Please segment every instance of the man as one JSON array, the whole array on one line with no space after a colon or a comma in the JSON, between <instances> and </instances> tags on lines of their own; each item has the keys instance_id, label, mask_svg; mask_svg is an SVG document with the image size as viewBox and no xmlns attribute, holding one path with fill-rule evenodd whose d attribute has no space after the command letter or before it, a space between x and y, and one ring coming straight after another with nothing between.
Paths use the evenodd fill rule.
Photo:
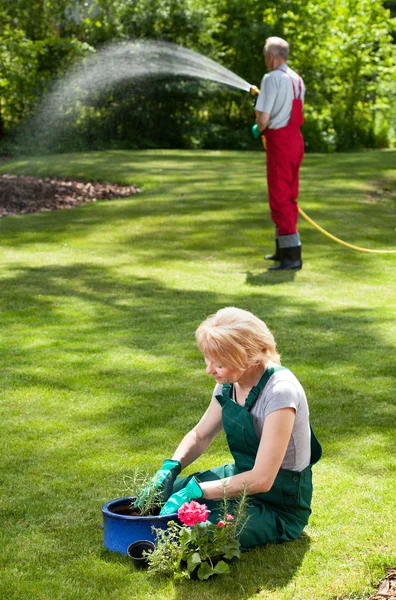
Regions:
<instances>
[{"instance_id":1,"label":"man","mask_svg":"<svg viewBox=\"0 0 396 600\"><path fill-rule=\"evenodd\" d=\"M276 227L276 250L274 254L264 256L268 260L280 261L278 265L269 267L270 270L302 269L301 244L297 229L298 211L297 199L299 188L299 169L304 155L304 143L300 128L303 123L303 105L305 86L300 76L288 67L289 44L281 38L271 37L266 40L264 48L264 57L268 72L262 80L259 96L256 105L256 120L259 132L265 137L267 154L267 180L271 217Z\"/></svg>"}]
</instances>

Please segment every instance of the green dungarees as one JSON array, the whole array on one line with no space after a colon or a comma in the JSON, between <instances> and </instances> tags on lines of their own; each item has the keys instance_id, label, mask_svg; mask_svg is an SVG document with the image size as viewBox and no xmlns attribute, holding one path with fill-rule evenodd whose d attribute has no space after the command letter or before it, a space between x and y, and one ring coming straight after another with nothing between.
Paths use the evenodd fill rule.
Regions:
<instances>
[{"instance_id":1,"label":"green dungarees","mask_svg":"<svg viewBox=\"0 0 396 600\"><path fill-rule=\"evenodd\" d=\"M321 458L322 449L311 428L311 456L310 465L300 472L280 469L271 488L268 492L251 495L248 512L250 516L248 523L241 536L241 546L245 549L268 543L279 543L292 540L299 537L308 521L311 512L312 484L312 475L311 466ZM201 482L217 480L251 470L254 466L260 441L257 437L253 423L253 418L250 412L269 379L275 371L285 368L278 366L266 370L257 385L252 388L244 406L237 404L232 398L232 384L223 385L223 394L215 397L222 407L222 420L229 447L235 461L234 465L226 465L203 472L199 472L184 478L178 478L175 483L173 493L185 487L193 475ZM218 501L209 501L204 499L200 501L205 503L211 511L209 519L213 522L219 519L221 514Z\"/></svg>"}]
</instances>

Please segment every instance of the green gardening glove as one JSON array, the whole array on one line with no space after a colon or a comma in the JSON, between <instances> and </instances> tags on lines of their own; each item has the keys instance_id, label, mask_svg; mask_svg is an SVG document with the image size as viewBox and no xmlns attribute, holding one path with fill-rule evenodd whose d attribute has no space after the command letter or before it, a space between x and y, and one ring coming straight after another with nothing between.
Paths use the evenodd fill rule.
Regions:
<instances>
[{"instance_id":1,"label":"green gardening glove","mask_svg":"<svg viewBox=\"0 0 396 600\"><path fill-rule=\"evenodd\" d=\"M252 133L254 138L256 139L260 138L263 134L263 132L260 132L257 124L256 124L252 126Z\"/></svg>"},{"instance_id":2,"label":"green gardening glove","mask_svg":"<svg viewBox=\"0 0 396 600\"><path fill-rule=\"evenodd\" d=\"M160 490L161 492L162 502L166 502L173 492L173 485L176 478L181 471L181 465L179 461L166 459L161 467L141 492L134 502L135 506L141 507L143 504L150 490Z\"/></svg>"},{"instance_id":3,"label":"green gardening glove","mask_svg":"<svg viewBox=\"0 0 396 600\"><path fill-rule=\"evenodd\" d=\"M159 515L166 515L176 513L183 504L192 500L199 499L203 497L203 491L195 477L193 477L189 482L186 487L177 492L173 494L162 508Z\"/></svg>"}]
</instances>

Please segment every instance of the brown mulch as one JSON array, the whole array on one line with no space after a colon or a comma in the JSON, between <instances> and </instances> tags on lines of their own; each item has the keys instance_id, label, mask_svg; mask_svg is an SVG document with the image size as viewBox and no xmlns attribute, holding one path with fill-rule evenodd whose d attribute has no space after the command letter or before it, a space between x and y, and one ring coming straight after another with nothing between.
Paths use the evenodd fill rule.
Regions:
<instances>
[{"instance_id":1,"label":"brown mulch","mask_svg":"<svg viewBox=\"0 0 396 600\"><path fill-rule=\"evenodd\" d=\"M386 568L387 574L386 576L380 584L377 591L368 599L371 600L396 600L396 567L391 568Z\"/></svg>"},{"instance_id":2,"label":"brown mulch","mask_svg":"<svg viewBox=\"0 0 396 600\"><path fill-rule=\"evenodd\" d=\"M396 600L396 567L390 568L385 566L385 571L387 574L381 582L380 581L377 591L367 600ZM346 600L346 597L335 596L332 600ZM350 595L347 596L350 598Z\"/></svg>"},{"instance_id":3,"label":"brown mulch","mask_svg":"<svg viewBox=\"0 0 396 600\"><path fill-rule=\"evenodd\" d=\"M383 180L381 181L376 181L372 182L373 189L366 197L366 202L371 203L385 203L393 205L396 201L396 180Z\"/></svg>"},{"instance_id":4,"label":"brown mulch","mask_svg":"<svg viewBox=\"0 0 396 600\"><path fill-rule=\"evenodd\" d=\"M5 174L0 176L0 217L61 209L69 209L84 203L95 202L99 200L108 200L130 196L139 193L140 189L135 186L124 186L103 182L84 182L65 179L43 178Z\"/></svg>"}]
</instances>

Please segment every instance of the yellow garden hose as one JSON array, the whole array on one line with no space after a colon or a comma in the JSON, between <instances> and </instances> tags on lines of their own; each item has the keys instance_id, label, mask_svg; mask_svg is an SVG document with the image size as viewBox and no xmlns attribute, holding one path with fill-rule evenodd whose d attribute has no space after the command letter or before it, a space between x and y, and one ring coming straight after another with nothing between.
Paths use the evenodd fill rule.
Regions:
<instances>
[{"instance_id":1,"label":"yellow garden hose","mask_svg":"<svg viewBox=\"0 0 396 600\"><path fill-rule=\"evenodd\" d=\"M378 249L369 249L354 245L344 241L337 237L331 234L324 229L314 221L299 207L298 208L299 214L309 223L315 228L329 238L338 243L348 248L358 251L368 253L379 253L381 254L396 253L396 249L390 250ZM264 136L261 137L264 149L266 151L266 144Z\"/></svg>"},{"instance_id":2,"label":"yellow garden hose","mask_svg":"<svg viewBox=\"0 0 396 600\"><path fill-rule=\"evenodd\" d=\"M329 238L338 243L348 248L362 252L369 253L396 253L395 249L393 250L369 249L358 246L348 243L333 235L328 232L320 226L314 221L299 207L298 208L299 214L309 223L319 231Z\"/></svg>"},{"instance_id":3,"label":"yellow garden hose","mask_svg":"<svg viewBox=\"0 0 396 600\"><path fill-rule=\"evenodd\" d=\"M309 223L320 232L329 238L338 243L348 248L362 252L369 253L379 253L383 254L388 253L396 253L396 249L390 250L378 249L371 249L365 248L348 243L333 235L328 232L320 226L314 221L299 207L298 208L299 214ZM251 95L258 95L261 91L255 86L251 86L250 91ZM264 136L262 134L261 138L263 145L265 152L266 150L266 141Z\"/></svg>"}]
</instances>

